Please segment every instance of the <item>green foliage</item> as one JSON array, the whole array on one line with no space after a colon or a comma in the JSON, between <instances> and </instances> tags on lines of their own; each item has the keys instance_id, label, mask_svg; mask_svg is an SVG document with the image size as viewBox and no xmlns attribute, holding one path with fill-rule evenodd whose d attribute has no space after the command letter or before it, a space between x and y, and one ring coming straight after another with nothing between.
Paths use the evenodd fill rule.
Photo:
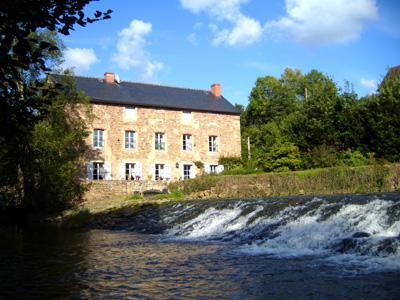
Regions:
<instances>
[{"instance_id":1,"label":"green foliage","mask_svg":"<svg viewBox=\"0 0 400 300\"><path fill-rule=\"evenodd\" d=\"M231 170L243 167L243 160L239 157L221 157L218 162L219 164L224 165L224 170Z\"/></svg>"},{"instance_id":2,"label":"green foliage","mask_svg":"<svg viewBox=\"0 0 400 300\"><path fill-rule=\"evenodd\" d=\"M34 198L31 203L32 209L44 212L58 211L69 207L79 201L85 189L81 182L82 178L79 177L81 173L83 157L90 150L84 140L88 135L85 124L80 115L81 108L89 104L87 97L76 91L72 78L65 76L64 89L57 96L53 97L52 102L48 109L49 113L44 119L35 125L32 135L31 147L33 156L32 166L35 174L35 181Z\"/></svg>"},{"instance_id":3,"label":"green foliage","mask_svg":"<svg viewBox=\"0 0 400 300\"><path fill-rule=\"evenodd\" d=\"M360 151L356 150L357 151L347 151L339 154L339 158L342 163L347 166L357 167L358 166L363 166L367 165L371 163L368 157L364 156Z\"/></svg>"},{"instance_id":4,"label":"green foliage","mask_svg":"<svg viewBox=\"0 0 400 300\"><path fill-rule=\"evenodd\" d=\"M169 193L153 195L154 196L149 197L149 199L158 200L169 199L173 199L177 200L182 199L185 197L185 193L182 191L174 191L170 193Z\"/></svg>"},{"instance_id":5,"label":"green foliage","mask_svg":"<svg viewBox=\"0 0 400 300\"><path fill-rule=\"evenodd\" d=\"M75 105L83 98L73 91L72 86L59 84L49 85L45 79L47 73L55 70L56 64L60 62L63 46L57 34L68 35L75 25L81 26L110 17L111 10L104 13L97 11L93 17L86 17L82 10L91 0L49 0L39 1L5 0L0 6L0 158L0 190L5 192L0 194L0 201L10 206L19 208L29 212L35 211L50 212L68 206L78 198L84 188L78 184L77 171L77 151L82 149L81 139L85 136L83 129L77 118ZM69 113L61 113L61 109L68 109ZM69 98L74 99L78 101L70 103Z\"/></svg>"},{"instance_id":6,"label":"green foliage","mask_svg":"<svg viewBox=\"0 0 400 300\"><path fill-rule=\"evenodd\" d=\"M322 168L338 166L339 164L338 154L336 149L334 147L325 145L321 145L315 147L308 153L303 156L303 163L305 168L318 168L318 167Z\"/></svg>"},{"instance_id":7,"label":"green foliage","mask_svg":"<svg viewBox=\"0 0 400 300\"><path fill-rule=\"evenodd\" d=\"M258 78L249 98L249 104L242 114L242 158L248 160L247 139L250 138L251 146L251 160L254 165L267 171L329 167L342 165L357 166L385 161L392 162L400 160L400 76L395 72L389 72L380 86L376 94L359 99L350 84L346 82L344 90L340 89L330 77L315 70L303 75L300 71L287 69L279 78L268 76ZM297 146L302 161L298 164L298 156L295 150L290 157L288 150L284 146L281 150L281 145L288 145ZM376 159L368 158L368 153L375 153Z\"/></svg>"},{"instance_id":8,"label":"green foliage","mask_svg":"<svg viewBox=\"0 0 400 300\"><path fill-rule=\"evenodd\" d=\"M390 161L400 161L400 105L400 77L389 77L391 76L385 78L384 82L380 87L377 95L367 97L363 102L364 106L362 111L364 116L365 125L368 129L364 141L370 151L375 153L379 157L383 157Z\"/></svg>"},{"instance_id":9,"label":"green foliage","mask_svg":"<svg viewBox=\"0 0 400 300\"><path fill-rule=\"evenodd\" d=\"M272 172L283 172L291 170L295 170L299 168L300 164L300 152L297 146L296 146L291 143L284 143L278 144L273 145L269 151L265 155L263 159L260 163L265 171Z\"/></svg>"},{"instance_id":10,"label":"green foliage","mask_svg":"<svg viewBox=\"0 0 400 300\"><path fill-rule=\"evenodd\" d=\"M203 176L200 176L193 179L184 180L184 181L170 183L168 187L171 192L172 193L181 192L187 195L193 193L201 191L208 190L215 186L218 181L219 176L211 175L207 175Z\"/></svg>"},{"instance_id":11,"label":"green foliage","mask_svg":"<svg viewBox=\"0 0 400 300\"><path fill-rule=\"evenodd\" d=\"M140 200L144 199L143 193L137 192L134 193L129 195L124 199L129 200L135 201L136 200Z\"/></svg>"},{"instance_id":12,"label":"green foliage","mask_svg":"<svg viewBox=\"0 0 400 300\"><path fill-rule=\"evenodd\" d=\"M200 170L203 170L204 168L204 163L200 161L195 161L194 163L196 167Z\"/></svg>"},{"instance_id":13,"label":"green foliage","mask_svg":"<svg viewBox=\"0 0 400 300\"><path fill-rule=\"evenodd\" d=\"M90 212L89 209L85 208L75 212L65 218L63 225L64 226L68 228L81 228L87 225L93 220L93 216Z\"/></svg>"}]
</instances>

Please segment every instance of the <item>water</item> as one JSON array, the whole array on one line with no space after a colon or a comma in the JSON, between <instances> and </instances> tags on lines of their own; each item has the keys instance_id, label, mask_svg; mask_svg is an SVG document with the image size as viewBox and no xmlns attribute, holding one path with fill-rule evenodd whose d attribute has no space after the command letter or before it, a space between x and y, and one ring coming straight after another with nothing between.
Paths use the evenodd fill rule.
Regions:
<instances>
[{"instance_id":1,"label":"water","mask_svg":"<svg viewBox=\"0 0 400 300\"><path fill-rule=\"evenodd\" d=\"M113 224L114 230L96 229L85 231L67 231L47 226L30 230L20 227L0 228L0 299L56 299L61 298L84 299L90 298L203 299L395 299L400 299L400 193L364 196L307 197L189 202L184 204L166 205L156 210L150 207L142 211L139 216L132 216Z\"/></svg>"}]
</instances>

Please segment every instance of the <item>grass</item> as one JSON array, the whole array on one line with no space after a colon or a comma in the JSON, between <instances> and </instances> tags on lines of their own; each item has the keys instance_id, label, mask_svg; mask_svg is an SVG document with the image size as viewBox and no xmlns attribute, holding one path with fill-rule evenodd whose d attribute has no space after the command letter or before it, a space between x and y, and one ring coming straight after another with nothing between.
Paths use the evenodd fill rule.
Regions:
<instances>
[{"instance_id":1,"label":"grass","mask_svg":"<svg viewBox=\"0 0 400 300\"><path fill-rule=\"evenodd\" d=\"M155 200L172 199L176 200L183 199L185 196L184 192L180 191L174 191L170 193L160 194L159 194L152 196L148 197L148 199Z\"/></svg>"},{"instance_id":2,"label":"grass","mask_svg":"<svg viewBox=\"0 0 400 300\"><path fill-rule=\"evenodd\" d=\"M92 221L93 217L92 213L90 212L88 208L83 208L83 209L76 211L73 212L65 218L62 225L68 228L81 228L87 225Z\"/></svg>"},{"instance_id":3,"label":"grass","mask_svg":"<svg viewBox=\"0 0 400 300\"><path fill-rule=\"evenodd\" d=\"M240 175L234 175L202 176L194 179L173 183L168 187L173 191L181 191L189 197L245 197L291 195L306 194L310 195L317 194L335 194L356 193L394 191L399 190L400 182L400 164L388 164L386 165L374 165L355 167L338 167L314 169L302 171Z\"/></svg>"},{"instance_id":4,"label":"grass","mask_svg":"<svg viewBox=\"0 0 400 300\"><path fill-rule=\"evenodd\" d=\"M144 197L142 193L133 193L135 194L127 195L125 198L124 196L125 200L133 201L140 200L144 199Z\"/></svg>"}]
</instances>

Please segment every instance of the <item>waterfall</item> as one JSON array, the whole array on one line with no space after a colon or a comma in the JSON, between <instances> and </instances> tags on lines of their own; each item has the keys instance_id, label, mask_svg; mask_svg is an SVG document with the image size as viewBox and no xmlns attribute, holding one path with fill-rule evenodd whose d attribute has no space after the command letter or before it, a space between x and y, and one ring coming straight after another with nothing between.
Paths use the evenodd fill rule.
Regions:
<instances>
[{"instance_id":1,"label":"waterfall","mask_svg":"<svg viewBox=\"0 0 400 300\"><path fill-rule=\"evenodd\" d=\"M400 202L397 194L381 196L314 197L309 199L302 198L239 200L193 204L188 206L184 209L182 204L176 206L169 210L164 220L171 226L164 233L168 238L186 241L212 241L231 242L235 247L235 251L244 255L266 255L278 258L297 257L319 257L328 263L343 264L357 264L367 269L400 270ZM168 214L175 214L176 218L171 218Z\"/></svg>"}]
</instances>

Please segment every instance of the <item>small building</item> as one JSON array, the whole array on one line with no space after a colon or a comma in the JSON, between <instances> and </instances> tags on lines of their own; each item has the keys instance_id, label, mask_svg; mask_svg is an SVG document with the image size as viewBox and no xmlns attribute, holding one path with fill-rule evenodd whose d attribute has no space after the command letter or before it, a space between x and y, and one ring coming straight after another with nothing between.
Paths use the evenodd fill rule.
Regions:
<instances>
[{"instance_id":1,"label":"small building","mask_svg":"<svg viewBox=\"0 0 400 300\"><path fill-rule=\"evenodd\" d=\"M124 81L120 81L117 75L111 72L106 72L103 79L75 76L77 89L84 92L90 97L95 117L93 122L87 125L91 133L87 141L93 148L92 154L87 159L87 179L92 180L178 180L192 178L201 173L217 173L223 171L223 165L218 165L219 157L241 156L240 119L240 112L222 96L220 84L213 84L210 90L200 90Z\"/></svg>"}]
</instances>

